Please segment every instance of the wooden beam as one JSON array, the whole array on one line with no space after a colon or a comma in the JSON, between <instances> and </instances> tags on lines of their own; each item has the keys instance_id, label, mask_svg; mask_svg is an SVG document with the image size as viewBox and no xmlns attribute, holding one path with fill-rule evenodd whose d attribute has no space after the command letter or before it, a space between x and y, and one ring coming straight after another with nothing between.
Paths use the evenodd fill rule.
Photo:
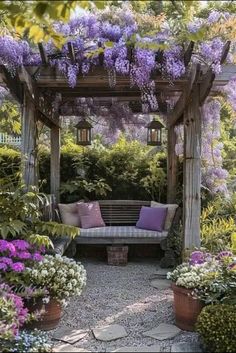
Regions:
<instances>
[{"instance_id":1,"label":"wooden beam","mask_svg":"<svg viewBox=\"0 0 236 353\"><path fill-rule=\"evenodd\" d=\"M60 199L60 191L59 193L60 185L60 128L57 126L53 126L51 129L51 159L50 172L50 190L51 194L55 195L56 199L57 204L58 203Z\"/></svg>"},{"instance_id":2,"label":"wooden beam","mask_svg":"<svg viewBox=\"0 0 236 353\"><path fill-rule=\"evenodd\" d=\"M184 249L189 251L200 247L200 225L201 203L201 116L199 102L200 96L199 85L197 85L191 95L191 98L187 107L184 113L184 181L183 200L184 216L183 220L184 228Z\"/></svg>"},{"instance_id":3,"label":"wooden beam","mask_svg":"<svg viewBox=\"0 0 236 353\"><path fill-rule=\"evenodd\" d=\"M200 105L202 105L212 89L213 83L216 77L216 75L212 70L212 68L209 68L206 73L202 76L200 87ZM227 41L223 48L221 57L220 64L222 65L226 59L230 48L230 41Z\"/></svg>"},{"instance_id":4,"label":"wooden beam","mask_svg":"<svg viewBox=\"0 0 236 353\"><path fill-rule=\"evenodd\" d=\"M22 66L18 71L18 74L21 81L25 86L27 89L28 93L33 101L34 105L38 112L38 118L45 124L50 127L53 125L59 125L59 116L57 111L56 113L52 106L52 101L49 102L44 94L41 90L39 90L36 83L26 69Z\"/></svg>"},{"instance_id":5,"label":"wooden beam","mask_svg":"<svg viewBox=\"0 0 236 353\"><path fill-rule=\"evenodd\" d=\"M67 45L70 59L72 64L74 64L76 60L75 57L75 53L73 43L69 42L68 41Z\"/></svg>"},{"instance_id":6,"label":"wooden beam","mask_svg":"<svg viewBox=\"0 0 236 353\"><path fill-rule=\"evenodd\" d=\"M46 66L48 64L48 60L47 55L45 51L42 43L38 43L38 46L42 62L42 64Z\"/></svg>"},{"instance_id":7,"label":"wooden beam","mask_svg":"<svg viewBox=\"0 0 236 353\"><path fill-rule=\"evenodd\" d=\"M27 91L24 91L24 98L22 120L22 156L23 182L28 190L30 185L37 185L38 181L38 170L37 147L37 123L36 125L37 117L37 113L36 108L34 104Z\"/></svg>"},{"instance_id":8,"label":"wooden beam","mask_svg":"<svg viewBox=\"0 0 236 353\"><path fill-rule=\"evenodd\" d=\"M34 98L36 102L37 100L37 89L36 84L32 79L28 72L27 71L24 66L21 66L19 70L18 69L18 74L21 81L21 82L25 83L29 93L33 100Z\"/></svg>"},{"instance_id":9,"label":"wooden beam","mask_svg":"<svg viewBox=\"0 0 236 353\"><path fill-rule=\"evenodd\" d=\"M198 81L200 73L200 65L198 64L193 66L189 80L187 85L184 91L175 105L174 108L167 117L168 126L170 127L176 124L180 121L182 117L191 95L192 91L194 87Z\"/></svg>"},{"instance_id":10,"label":"wooden beam","mask_svg":"<svg viewBox=\"0 0 236 353\"><path fill-rule=\"evenodd\" d=\"M177 140L176 134L173 125L168 131L168 144L167 175L167 202L170 203L176 203L177 188L178 178L178 158L175 152L175 148Z\"/></svg>"},{"instance_id":11,"label":"wooden beam","mask_svg":"<svg viewBox=\"0 0 236 353\"><path fill-rule=\"evenodd\" d=\"M194 46L194 42L192 40L189 44L189 45L185 53L184 54L184 63L185 67L187 67L191 59L192 54Z\"/></svg>"}]
</instances>

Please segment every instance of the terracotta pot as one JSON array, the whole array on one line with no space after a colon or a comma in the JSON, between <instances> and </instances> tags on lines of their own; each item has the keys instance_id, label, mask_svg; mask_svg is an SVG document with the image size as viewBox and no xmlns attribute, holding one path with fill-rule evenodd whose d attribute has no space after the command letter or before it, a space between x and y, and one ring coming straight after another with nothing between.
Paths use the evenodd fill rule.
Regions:
<instances>
[{"instance_id":1,"label":"terracotta pot","mask_svg":"<svg viewBox=\"0 0 236 353\"><path fill-rule=\"evenodd\" d=\"M62 314L62 308L60 303L55 299L50 299L49 303L45 304L43 302L42 298L33 298L35 299L26 300L25 302L25 306L29 311L29 313L34 313L35 311L39 311L44 310L44 313L43 313L38 321L33 321L24 326L28 329L32 329L36 328L41 330L48 331L53 329L57 327L61 318Z\"/></svg>"},{"instance_id":2,"label":"terracotta pot","mask_svg":"<svg viewBox=\"0 0 236 353\"><path fill-rule=\"evenodd\" d=\"M192 295L192 290L177 286L172 283L172 287L174 294L174 309L175 315L176 325L183 330L190 331L194 331L197 318L205 304L198 299L195 299Z\"/></svg>"}]
</instances>

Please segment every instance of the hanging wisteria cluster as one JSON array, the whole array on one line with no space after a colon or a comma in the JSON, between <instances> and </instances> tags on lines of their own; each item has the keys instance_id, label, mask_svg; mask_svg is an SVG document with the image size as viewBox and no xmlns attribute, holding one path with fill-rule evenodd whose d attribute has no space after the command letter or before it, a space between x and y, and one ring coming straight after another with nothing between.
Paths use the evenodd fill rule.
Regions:
<instances>
[{"instance_id":1,"label":"hanging wisteria cluster","mask_svg":"<svg viewBox=\"0 0 236 353\"><path fill-rule=\"evenodd\" d=\"M223 143L220 142L220 132L221 128L220 121L221 104L217 99L209 98L202 107L202 143L201 150L202 172L202 185L213 194L220 192L226 195L228 193L227 184L228 172L223 167L223 161L222 157ZM175 131L177 136L177 142L175 147L175 151L178 156L183 155L184 128L182 124L175 127Z\"/></svg>"},{"instance_id":2,"label":"hanging wisteria cluster","mask_svg":"<svg viewBox=\"0 0 236 353\"><path fill-rule=\"evenodd\" d=\"M213 193L219 192L225 194L228 192L227 187L227 182L228 172L222 167L223 163L222 156L223 143L220 142L220 116L221 106L220 102L216 99L209 99L204 105L202 109L202 121L203 125L202 142L202 181L203 185L209 189Z\"/></svg>"},{"instance_id":3,"label":"hanging wisteria cluster","mask_svg":"<svg viewBox=\"0 0 236 353\"><path fill-rule=\"evenodd\" d=\"M135 86L140 89L144 112L155 111L159 108L155 93L155 83L152 77L153 73L158 71L170 80L176 80L185 74L186 70L184 63L184 52L188 43L180 44L167 21L160 21L159 27L154 30L140 35L138 18L125 3L122 8L100 11L93 13L84 14L72 19L69 23L55 23L55 29L65 37L65 43L60 51L49 41L44 47L49 58L49 65L57 67L68 79L69 86L74 87L79 79L79 75L86 75L92 70L94 66L102 64L107 71L110 85L114 86L116 82L116 74L129 76L131 87ZM16 69L22 65L41 65L41 60L38 50L31 45L25 40L14 39L10 36L1 36L0 41L0 64L5 65L13 76ZM222 53L223 43L222 38L215 36L208 40L198 40L195 47L193 60L203 62L211 66L216 73L220 73L220 58ZM206 20L197 19L186 27L193 35L204 28L209 28L217 22L228 20L230 14L213 11ZM75 62L71 61L68 46L68 42L73 44L75 55ZM162 61L158 60L158 54L162 50Z\"/></svg>"}]
</instances>

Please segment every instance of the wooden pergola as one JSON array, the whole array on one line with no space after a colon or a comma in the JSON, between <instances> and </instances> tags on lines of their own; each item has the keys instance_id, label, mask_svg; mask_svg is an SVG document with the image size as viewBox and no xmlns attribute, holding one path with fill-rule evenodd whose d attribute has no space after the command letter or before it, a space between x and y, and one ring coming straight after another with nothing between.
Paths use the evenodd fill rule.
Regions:
<instances>
[{"instance_id":1,"label":"wooden pergola","mask_svg":"<svg viewBox=\"0 0 236 353\"><path fill-rule=\"evenodd\" d=\"M29 67L23 66L17 70L16 74L13 78L4 66L0 66L0 84L6 85L12 94L22 106L22 143L23 177L26 185L37 185L37 120L41 121L49 127L51 132L51 193L56 195L57 201L59 201L60 173L60 106L65 102L72 101L77 97L92 97L104 104L109 103L113 97L122 102L131 101L137 113L140 100L140 91L136 88L130 88L129 77L117 76L117 82L114 88L109 88L107 73L102 67L95 67L88 75L79 77L77 84L74 88L70 88L66 78L55 68L48 65L48 58L41 44L39 48L43 64L39 67ZM224 65L222 73L216 76L211 69L193 64L184 77L170 84L169 80L164 78L158 72L152 75L156 85L156 93L161 111L167 115L168 128L168 190L167 201L172 204L176 200L178 158L175 152L176 139L175 126L184 123L184 163L183 204L184 248L189 249L200 246L201 179L201 108L207 96L218 87L225 85L236 71L234 65ZM167 111L164 97L175 97L177 102L171 111ZM193 49L193 43L190 44L184 55L184 61L187 68L190 61ZM226 42L222 52L221 63L223 64L229 51L230 43ZM73 49L70 54L73 63ZM157 55L157 60L161 59L162 55Z\"/></svg>"}]
</instances>

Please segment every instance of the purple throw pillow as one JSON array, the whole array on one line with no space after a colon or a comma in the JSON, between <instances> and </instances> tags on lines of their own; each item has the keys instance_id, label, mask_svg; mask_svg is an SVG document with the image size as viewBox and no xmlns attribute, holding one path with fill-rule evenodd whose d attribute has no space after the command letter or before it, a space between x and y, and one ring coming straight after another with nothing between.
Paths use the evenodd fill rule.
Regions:
<instances>
[{"instance_id":1,"label":"purple throw pillow","mask_svg":"<svg viewBox=\"0 0 236 353\"><path fill-rule=\"evenodd\" d=\"M85 228L85 229L97 227L105 227L105 224L102 218L101 212L100 210L100 206L98 202L92 202L88 203L78 203L77 206L78 211L81 223L81 228Z\"/></svg>"},{"instance_id":2,"label":"purple throw pillow","mask_svg":"<svg viewBox=\"0 0 236 353\"><path fill-rule=\"evenodd\" d=\"M166 218L167 214L167 208L161 207L151 208L153 207L147 207L143 206L141 209L139 219L135 226L138 228L162 232L164 228Z\"/></svg>"}]
</instances>

